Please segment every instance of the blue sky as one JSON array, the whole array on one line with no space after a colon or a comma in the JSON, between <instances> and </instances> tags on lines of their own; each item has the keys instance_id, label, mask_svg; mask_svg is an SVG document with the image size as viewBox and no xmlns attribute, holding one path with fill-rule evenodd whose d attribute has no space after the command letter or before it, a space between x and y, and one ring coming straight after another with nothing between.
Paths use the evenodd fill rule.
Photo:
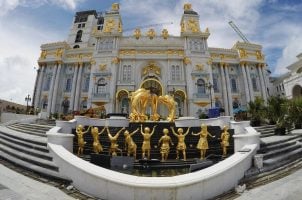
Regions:
<instances>
[{"instance_id":1,"label":"blue sky","mask_svg":"<svg viewBox=\"0 0 302 200\"><path fill-rule=\"evenodd\" d=\"M116 2L120 3L120 11L123 21L124 29L156 23L173 22L173 25L164 25L171 34L179 35L179 22L183 11L182 7L185 2L191 3L194 10L199 13L201 30L209 29L211 34L208 40L209 47L231 48L240 38L227 23L232 20L252 43L262 44L269 68L275 76L286 72L286 67L297 60L296 55L302 52L302 1L296 0L174 0L122 0L118 1L106 0L0 0L0 40L1 44L0 53L0 67L1 71L0 88L0 99L11 100L23 104L27 103L23 100L27 94L32 95L36 74L37 60L40 54L40 44L66 40L75 12L77 11L94 9L98 11L105 11L110 9L112 3Z\"/></svg>"}]
</instances>

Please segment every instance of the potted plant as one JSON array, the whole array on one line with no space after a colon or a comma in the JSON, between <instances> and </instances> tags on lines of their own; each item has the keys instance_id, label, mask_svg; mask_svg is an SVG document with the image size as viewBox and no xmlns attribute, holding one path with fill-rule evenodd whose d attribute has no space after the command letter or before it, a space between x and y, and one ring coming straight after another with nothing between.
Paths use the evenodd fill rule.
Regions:
<instances>
[{"instance_id":1,"label":"potted plant","mask_svg":"<svg viewBox=\"0 0 302 200\"><path fill-rule=\"evenodd\" d=\"M302 98L295 98L291 100L290 100L288 104L289 117L292 122L295 126L295 129L301 129L302 127Z\"/></svg>"},{"instance_id":2,"label":"potted plant","mask_svg":"<svg viewBox=\"0 0 302 200\"><path fill-rule=\"evenodd\" d=\"M256 99L255 100L248 103L248 112L250 116L251 124L253 126L259 126L261 125L261 121L264 117L265 115L265 111L264 100L262 98L256 97Z\"/></svg>"}]
</instances>

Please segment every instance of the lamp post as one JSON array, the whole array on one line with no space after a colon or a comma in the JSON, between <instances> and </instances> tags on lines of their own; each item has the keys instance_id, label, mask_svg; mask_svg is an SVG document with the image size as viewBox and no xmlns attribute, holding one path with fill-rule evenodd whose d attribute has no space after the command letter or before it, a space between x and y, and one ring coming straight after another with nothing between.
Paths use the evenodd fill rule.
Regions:
<instances>
[{"instance_id":1,"label":"lamp post","mask_svg":"<svg viewBox=\"0 0 302 200\"><path fill-rule=\"evenodd\" d=\"M210 99L211 107L212 109L212 92L213 84L210 82L209 82L205 84L205 87L209 90L210 94Z\"/></svg>"},{"instance_id":2,"label":"lamp post","mask_svg":"<svg viewBox=\"0 0 302 200\"><path fill-rule=\"evenodd\" d=\"M28 113L28 107L29 109L28 105L31 100L31 98L29 94L25 97L25 101L27 102L26 113Z\"/></svg>"}]
</instances>

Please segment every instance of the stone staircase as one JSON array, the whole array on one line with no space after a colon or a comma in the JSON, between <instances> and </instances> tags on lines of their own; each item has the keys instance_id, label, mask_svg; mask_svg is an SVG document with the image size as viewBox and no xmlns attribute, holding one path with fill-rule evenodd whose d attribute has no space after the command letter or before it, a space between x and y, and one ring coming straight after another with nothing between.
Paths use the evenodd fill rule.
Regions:
<instances>
[{"instance_id":1,"label":"stone staircase","mask_svg":"<svg viewBox=\"0 0 302 200\"><path fill-rule=\"evenodd\" d=\"M45 176L61 180L68 181L58 173L58 168L52 160L53 159L47 147L47 142L46 133L52 126L47 125L31 124L21 123L18 123L5 126L0 126L0 157L13 163L29 170Z\"/></svg>"},{"instance_id":2,"label":"stone staircase","mask_svg":"<svg viewBox=\"0 0 302 200\"><path fill-rule=\"evenodd\" d=\"M301 159L302 161L302 130L292 130L288 135L280 136L270 136L262 137L261 140L260 148L256 154L263 154L263 168L259 169L255 167L252 168L245 173L247 178L260 174L274 170L287 165Z\"/></svg>"},{"instance_id":3,"label":"stone staircase","mask_svg":"<svg viewBox=\"0 0 302 200\"><path fill-rule=\"evenodd\" d=\"M263 137L267 137L275 135L275 132L274 131L276 127L276 125L263 125L265 126L253 127L257 132L261 133L260 137L263 138Z\"/></svg>"}]
</instances>

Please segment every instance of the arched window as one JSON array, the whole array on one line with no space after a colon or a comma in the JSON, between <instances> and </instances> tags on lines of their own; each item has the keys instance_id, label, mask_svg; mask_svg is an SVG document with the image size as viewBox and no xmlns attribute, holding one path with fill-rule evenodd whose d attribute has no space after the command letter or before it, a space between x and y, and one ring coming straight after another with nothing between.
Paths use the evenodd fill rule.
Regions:
<instances>
[{"instance_id":1,"label":"arched window","mask_svg":"<svg viewBox=\"0 0 302 200\"><path fill-rule=\"evenodd\" d=\"M69 78L66 80L65 91L66 92L70 92L72 87L72 80L73 79Z\"/></svg>"},{"instance_id":2,"label":"arched window","mask_svg":"<svg viewBox=\"0 0 302 200\"><path fill-rule=\"evenodd\" d=\"M70 105L70 101L68 99L64 99L62 103L63 110L63 114L66 115L68 112Z\"/></svg>"},{"instance_id":3,"label":"arched window","mask_svg":"<svg viewBox=\"0 0 302 200\"><path fill-rule=\"evenodd\" d=\"M233 102L233 109L239 108L240 106L240 104L238 100L236 98Z\"/></svg>"},{"instance_id":4,"label":"arched window","mask_svg":"<svg viewBox=\"0 0 302 200\"><path fill-rule=\"evenodd\" d=\"M197 93L200 94L205 94L206 93L205 82L203 79L198 79L197 82Z\"/></svg>"},{"instance_id":5,"label":"arched window","mask_svg":"<svg viewBox=\"0 0 302 200\"><path fill-rule=\"evenodd\" d=\"M49 77L51 76L47 77L46 82L44 84L44 88L43 89L44 91L48 91L50 88L51 81L51 77Z\"/></svg>"},{"instance_id":6,"label":"arched window","mask_svg":"<svg viewBox=\"0 0 302 200\"><path fill-rule=\"evenodd\" d=\"M172 65L171 68L171 80L180 80L180 74L181 76L180 71L180 66L178 65L174 66L176 65Z\"/></svg>"},{"instance_id":7,"label":"arched window","mask_svg":"<svg viewBox=\"0 0 302 200\"><path fill-rule=\"evenodd\" d=\"M73 49L80 48L80 46L79 45L75 45L74 44Z\"/></svg>"},{"instance_id":8,"label":"arched window","mask_svg":"<svg viewBox=\"0 0 302 200\"><path fill-rule=\"evenodd\" d=\"M255 77L254 77L250 80L252 80L252 84L253 88L254 91L258 91L257 81Z\"/></svg>"},{"instance_id":9,"label":"arched window","mask_svg":"<svg viewBox=\"0 0 302 200\"><path fill-rule=\"evenodd\" d=\"M122 80L125 81L131 81L131 76L132 70L131 69L131 65L124 65L123 68L123 72L122 76L123 74Z\"/></svg>"},{"instance_id":10,"label":"arched window","mask_svg":"<svg viewBox=\"0 0 302 200\"><path fill-rule=\"evenodd\" d=\"M84 92L88 92L89 88L90 77L89 76L85 78L84 83L82 90Z\"/></svg>"},{"instance_id":11,"label":"arched window","mask_svg":"<svg viewBox=\"0 0 302 200\"><path fill-rule=\"evenodd\" d=\"M122 98L121 103L121 113L128 113L129 111L129 101L127 97L126 96Z\"/></svg>"},{"instance_id":12,"label":"arched window","mask_svg":"<svg viewBox=\"0 0 302 200\"><path fill-rule=\"evenodd\" d=\"M87 100L83 100L81 103L81 109L87 109Z\"/></svg>"},{"instance_id":13,"label":"arched window","mask_svg":"<svg viewBox=\"0 0 302 200\"><path fill-rule=\"evenodd\" d=\"M216 108L220 108L221 107L221 103L220 100L215 100L215 106Z\"/></svg>"},{"instance_id":14,"label":"arched window","mask_svg":"<svg viewBox=\"0 0 302 200\"><path fill-rule=\"evenodd\" d=\"M80 29L77 33L76 37L75 42L82 42L82 39L81 41L83 31L81 30Z\"/></svg>"},{"instance_id":15,"label":"arched window","mask_svg":"<svg viewBox=\"0 0 302 200\"><path fill-rule=\"evenodd\" d=\"M231 91L233 92L237 92L237 86L236 79L235 78L231 78L230 82L231 80Z\"/></svg>"},{"instance_id":16,"label":"arched window","mask_svg":"<svg viewBox=\"0 0 302 200\"><path fill-rule=\"evenodd\" d=\"M213 86L214 92L219 92L218 85L218 79L215 77L213 77Z\"/></svg>"},{"instance_id":17,"label":"arched window","mask_svg":"<svg viewBox=\"0 0 302 200\"><path fill-rule=\"evenodd\" d=\"M101 94L106 92L106 88L107 82L106 84L105 78L100 78L97 83L97 88L96 92L97 94Z\"/></svg>"}]
</instances>

